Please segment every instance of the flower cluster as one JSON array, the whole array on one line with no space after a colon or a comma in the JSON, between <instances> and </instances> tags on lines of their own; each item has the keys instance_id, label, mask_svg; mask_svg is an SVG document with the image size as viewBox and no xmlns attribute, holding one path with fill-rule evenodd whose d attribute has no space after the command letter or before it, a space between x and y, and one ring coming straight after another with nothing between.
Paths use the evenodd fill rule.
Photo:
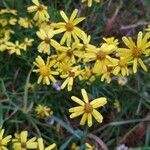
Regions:
<instances>
[{"instance_id":1,"label":"flower cluster","mask_svg":"<svg viewBox=\"0 0 150 150\"><path fill-rule=\"evenodd\" d=\"M102 81L106 80L107 83L110 83L113 78L119 79L128 76L133 73L136 73L138 66L141 66L144 71L148 70L144 62L145 59L149 57L150 53L150 48L149 33L144 34L143 32L139 31L137 38L137 42L134 42L132 38L124 36L122 39L125 45L126 46L120 47L119 44L119 40L114 38L115 37L103 38L102 42L97 46L90 44L91 36L86 34L83 30L78 27L78 24L83 21L86 17L77 17L78 11L76 8L68 18L64 11L60 11L60 14L64 21L65 22L52 22L49 17L41 18L43 11L39 12L39 9L36 9L36 16L39 15L38 23L39 31L37 31L37 35L41 41L37 49L40 54L35 60L34 65L39 68L32 71L39 73L38 83L48 84L55 84L60 79L62 83L60 87L63 90L66 86L69 92L71 91L75 80L85 80L88 84L94 81L98 77L100 76ZM32 2L36 4L45 8L45 6L34 1ZM44 54L47 58L46 62L41 56L40 55ZM60 34L60 42L56 37ZM27 9L29 10L33 5ZM93 1L89 1L90 4Z\"/></svg>"},{"instance_id":2,"label":"flower cluster","mask_svg":"<svg viewBox=\"0 0 150 150\"><path fill-rule=\"evenodd\" d=\"M11 142L10 146L12 146L12 149L15 150L22 150L33 149L38 150L36 149L41 150L51 150L55 148L56 146L55 142L47 147L44 146L44 143L42 138L38 138L34 137L29 139L28 136L28 131L22 131L22 132L18 134L19 133L15 133L13 140L11 135L6 135L8 136L4 137L4 131L6 130L2 129L0 131L0 149L3 150L7 150L8 146L9 143Z\"/></svg>"}]
</instances>

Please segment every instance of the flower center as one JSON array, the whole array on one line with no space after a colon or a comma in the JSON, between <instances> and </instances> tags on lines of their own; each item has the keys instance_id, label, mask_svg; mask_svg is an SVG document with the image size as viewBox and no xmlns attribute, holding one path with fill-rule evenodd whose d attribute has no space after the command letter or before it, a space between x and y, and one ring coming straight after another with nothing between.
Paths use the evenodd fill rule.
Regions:
<instances>
[{"instance_id":1,"label":"flower center","mask_svg":"<svg viewBox=\"0 0 150 150\"><path fill-rule=\"evenodd\" d=\"M21 148L27 149L26 148L26 143L21 143Z\"/></svg>"},{"instance_id":2,"label":"flower center","mask_svg":"<svg viewBox=\"0 0 150 150\"><path fill-rule=\"evenodd\" d=\"M65 25L67 31L73 31L74 25L71 23L66 23L66 27Z\"/></svg>"},{"instance_id":3,"label":"flower center","mask_svg":"<svg viewBox=\"0 0 150 150\"><path fill-rule=\"evenodd\" d=\"M69 73L69 77L74 77L75 75L75 73L70 71L67 73Z\"/></svg>"},{"instance_id":4,"label":"flower center","mask_svg":"<svg viewBox=\"0 0 150 150\"><path fill-rule=\"evenodd\" d=\"M41 11L43 10L43 6L41 4L38 6L38 10Z\"/></svg>"},{"instance_id":5,"label":"flower center","mask_svg":"<svg viewBox=\"0 0 150 150\"><path fill-rule=\"evenodd\" d=\"M99 60L103 60L104 59L106 54L104 53L106 52L100 51L97 53L97 59Z\"/></svg>"},{"instance_id":6,"label":"flower center","mask_svg":"<svg viewBox=\"0 0 150 150\"><path fill-rule=\"evenodd\" d=\"M80 50L82 51L86 51L87 46L86 45L85 43Z\"/></svg>"},{"instance_id":7,"label":"flower center","mask_svg":"<svg viewBox=\"0 0 150 150\"><path fill-rule=\"evenodd\" d=\"M67 50L67 56L70 57L73 55L73 51L71 50Z\"/></svg>"},{"instance_id":8,"label":"flower center","mask_svg":"<svg viewBox=\"0 0 150 150\"><path fill-rule=\"evenodd\" d=\"M123 60L119 60L118 66L119 65L120 67L124 67L126 64L127 63Z\"/></svg>"},{"instance_id":9,"label":"flower center","mask_svg":"<svg viewBox=\"0 0 150 150\"><path fill-rule=\"evenodd\" d=\"M40 68L40 71L41 75L46 76L50 75L49 74L49 68L46 66L44 66Z\"/></svg>"},{"instance_id":10,"label":"flower center","mask_svg":"<svg viewBox=\"0 0 150 150\"><path fill-rule=\"evenodd\" d=\"M19 49L19 46L15 46L15 49Z\"/></svg>"},{"instance_id":11,"label":"flower center","mask_svg":"<svg viewBox=\"0 0 150 150\"><path fill-rule=\"evenodd\" d=\"M84 107L85 113L92 113L93 109L92 105L90 103L86 103Z\"/></svg>"},{"instance_id":12,"label":"flower center","mask_svg":"<svg viewBox=\"0 0 150 150\"><path fill-rule=\"evenodd\" d=\"M50 39L47 37L44 39L45 43L49 44L50 43Z\"/></svg>"},{"instance_id":13,"label":"flower center","mask_svg":"<svg viewBox=\"0 0 150 150\"><path fill-rule=\"evenodd\" d=\"M142 52L142 50L137 48L135 49L134 49L132 54L134 58L139 58L141 56Z\"/></svg>"},{"instance_id":14,"label":"flower center","mask_svg":"<svg viewBox=\"0 0 150 150\"><path fill-rule=\"evenodd\" d=\"M107 72L111 72L113 69L113 67L107 67Z\"/></svg>"}]
</instances>

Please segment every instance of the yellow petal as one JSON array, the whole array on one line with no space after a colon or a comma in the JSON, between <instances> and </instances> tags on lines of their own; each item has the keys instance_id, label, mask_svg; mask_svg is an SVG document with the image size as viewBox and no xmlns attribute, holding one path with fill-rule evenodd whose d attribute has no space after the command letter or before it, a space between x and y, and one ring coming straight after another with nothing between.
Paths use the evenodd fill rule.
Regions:
<instances>
[{"instance_id":1,"label":"yellow petal","mask_svg":"<svg viewBox=\"0 0 150 150\"><path fill-rule=\"evenodd\" d=\"M22 143L26 143L27 142L27 138L28 132L26 131L22 131L20 135L21 141Z\"/></svg>"},{"instance_id":2,"label":"yellow petal","mask_svg":"<svg viewBox=\"0 0 150 150\"><path fill-rule=\"evenodd\" d=\"M90 102L90 104L91 104L93 108L97 108L103 106L107 103L107 101L105 97L100 97L102 98L98 98Z\"/></svg>"},{"instance_id":3,"label":"yellow petal","mask_svg":"<svg viewBox=\"0 0 150 150\"><path fill-rule=\"evenodd\" d=\"M96 122L102 123L103 119L103 117L98 111L94 109L92 113L93 117L98 121Z\"/></svg>"},{"instance_id":4,"label":"yellow petal","mask_svg":"<svg viewBox=\"0 0 150 150\"><path fill-rule=\"evenodd\" d=\"M64 12L65 11L60 11L60 13L62 17L65 21L66 22L68 22L68 18Z\"/></svg>"},{"instance_id":5,"label":"yellow petal","mask_svg":"<svg viewBox=\"0 0 150 150\"><path fill-rule=\"evenodd\" d=\"M85 112L83 111L77 111L79 112L72 113L70 116L70 118L74 118L79 116L83 114Z\"/></svg>"},{"instance_id":6,"label":"yellow petal","mask_svg":"<svg viewBox=\"0 0 150 150\"><path fill-rule=\"evenodd\" d=\"M82 106L79 106L71 108L70 107L69 112L73 113L71 112L74 112L83 111L84 109L84 107Z\"/></svg>"},{"instance_id":7,"label":"yellow petal","mask_svg":"<svg viewBox=\"0 0 150 150\"><path fill-rule=\"evenodd\" d=\"M82 106L86 105L85 104L83 101L78 98L74 96L72 96L71 99L75 102Z\"/></svg>"},{"instance_id":8,"label":"yellow petal","mask_svg":"<svg viewBox=\"0 0 150 150\"><path fill-rule=\"evenodd\" d=\"M70 22L72 22L75 18L77 16L78 10L79 9L75 9L72 14L70 18Z\"/></svg>"},{"instance_id":9,"label":"yellow petal","mask_svg":"<svg viewBox=\"0 0 150 150\"><path fill-rule=\"evenodd\" d=\"M91 113L88 113L88 126L91 127L92 125L92 117Z\"/></svg>"},{"instance_id":10,"label":"yellow petal","mask_svg":"<svg viewBox=\"0 0 150 150\"><path fill-rule=\"evenodd\" d=\"M81 89L81 91L83 98L86 103L90 102L89 101L87 93L85 89Z\"/></svg>"},{"instance_id":11,"label":"yellow petal","mask_svg":"<svg viewBox=\"0 0 150 150\"><path fill-rule=\"evenodd\" d=\"M81 125L85 125L86 119L87 121L88 114L86 113L84 113L81 119L80 124Z\"/></svg>"}]
</instances>

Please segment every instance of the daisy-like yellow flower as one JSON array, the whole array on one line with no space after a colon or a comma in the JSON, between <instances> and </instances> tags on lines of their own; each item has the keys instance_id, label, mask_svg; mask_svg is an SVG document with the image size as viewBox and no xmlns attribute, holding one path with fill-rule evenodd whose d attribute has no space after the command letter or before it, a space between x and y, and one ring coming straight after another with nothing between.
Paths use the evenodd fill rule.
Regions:
<instances>
[{"instance_id":1,"label":"daisy-like yellow flower","mask_svg":"<svg viewBox=\"0 0 150 150\"><path fill-rule=\"evenodd\" d=\"M108 38L103 38L103 40L107 43L105 44L112 45L116 46L116 49L119 44L118 39L113 38L115 37L110 37Z\"/></svg>"},{"instance_id":2,"label":"daisy-like yellow flower","mask_svg":"<svg viewBox=\"0 0 150 150\"><path fill-rule=\"evenodd\" d=\"M76 43L77 42L78 42L80 37L81 40L83 36L84 33L85 35L84 31L77 27L76 25L83 21L85 18L86 17L82 17L76 18L78 11L79 10L75 9L72 14L70 18L67 17L64 11L60 11L60 13L65 22L56 23L55 25L56 26L54 27L59 29L55 32L60 33L65 32L62 38L61 39L60 44L63 45L66 41L67 45L67 46L71 46L70 45L72 41L72 36Z\"/></svg>"},{"instance_id":3,"label":"daisy-like yellow flower","mask_svg":"<svg viewBox=\"0 0 150 150\"><path fill-rule=\"evenodd\" d=\"M33 27L32 23L33 25L33 21L28 18L24 18L20 17L18 21L18 23L21 27L28 28L32 28Z\"/></svg>"},{"instance_id":4,"label":"daisy-like yellow flower","mask_svg":"<svg viewBox=\"0 0 150 150\"><path fill-rule=\"evenodd\" d=\"M101 77L101 81L107 80L105 81L108 83L110 83L112 79L111 77L113 69L113 67L109 67L111 66L107 67L107 71L103 73Z\"/></svg>"},{"instance_id":5,"label":"daisy-like yellow flower","mask_svg":"<svg viewBox=\"0 0 150 150\"><path fill-rule=\"evenodd\" d=\"M82 70L80 76L79 74L79 79L82 80L87 80L88 85L89 84L93 82L96 78L95 79L95 75L92 70L90 66L84 66L86 67Z\"/></svg>"},{"instance_id":6,"label":"daisy-like yellow flower","mask_svg":"<svg viewBox=\"0 0 150 150\"><path fill-rule=\"evenodd\" d=\"M59 48L60 46L60 44L56 42L56 41L52 39L55 34L55 31L52 29L51 29L46 33L43 29L39 29L41 30L37 32L37 35L42 41L38 47L38 51L41 53L47 53L49 56L50 53L50 49L52 45L54 48Z\"/></svg>"},{"instance_id":7,"label":"daisy-like yellow flower","mask_svg":"<svg viewBox=\"0 0 150 150\"><path fill-rule=\"evenodd\" d=\"M45 148L44 143L42 138L38 138L37 143L38 141L38 144L37 149L40 150L53 150L56 146L56 144L54 143Z\"/></svg>"},{"instance_id":8,"label":"daisy-like yellow flower","mask_svg":"<svg viewBox=\"0 0 150 150\"><path fill-rule=\"evenodd\" d=\"M62 85L61 84L61 89L63 89L67 86L68 91L71 91L73 86L74 79L78 76L79 76L80 72L81 72L80 67L81 66L76 66L74 67L70 67L69 71L65 74L59 76L62 78L66 78Z\"/></svg>"},{"instance_id":9,"label":"daisy-like yellow flower","mask_svg":"<svg viewBox=\"0 0 150 150\"><path fill-rule=\"evenodd\" d=\"M23 42L24 43L21 43L22 46L24 50L28 50L27 49L28 46L32 46L32 44L34 40L35 39L31 39L25 38Z\"/></svg>"},{"instance_id":10,"label":"daisy-like yellow flower","mask_svg":"<svg viewBox=\"0 0 150 150\"><path fill-rule=\"evenodd\" d=\"M9 135L5 137L4 136L5 129L1 129L0 132L0 150L8 150L7 147L8 144L11 140L12 136L10 135Z\"/></svg>"},{"instance_id":11,"label":"daisy-like yellow flower","mask_svg":"<svg viewBox=\"0 0 150 150\"><path fill-rule=\"evenodd\" d=\"M11 34L12 34L16 33L11 29L9 28L5 29L7 28L2 28L0 31L0 37L7 36L10 38Z\"/></svg>"},{"instance_id":12,"label":"daisy-like yellow flower","mask_svg":"<svg viewBox=\"0 0 150 150\"><path fill-rule=\"evenodd\" d=\"M83 34L83 38L82 39L83 43L78 43L76 47L78 48L78 52L77 52L76 56L80 58L80 59L85 57L85 52L89 49L93 49L96 47L94 45L90 44L91 36L86 34Z\"/></svg>"},{"instance_id":13,"label":"daisy-like yellow flower","mask_svg":"<svg viewBox=\"0 0 150 150\"><path fill-rule=\"evenodd\" d=\"M27 131L23 131L19 134L15 134L15 138L11 141L13 141L13 149L16 150L24 150L33 149L37 149L37 146L36 137L34 137L30 139L28 139L28 132Z\"/></svg>"},{"instance_id":14,"label":"daisy-like yellow flower","mask_svg":"<svg viewBox=\"0 0 150 150\"><path fill-rule=\"evenodd\" d=\"M24 50L24 46L23 48L22 44L19 43L19 41L14 42L16 43L9 43L7 49L9 50L9 54L14 54L15 53L17 55L21 55L21 51Z\"/></svg>"},{"instance_id":15,"label":"daisy-like yellow flower","mask_svg":"<svg viewBox=\"0 0 150 150\"><path fill-rule=\"evenodd\" d=\"M11 9L1 9L0 11L0 15L7 14L17 15L17 10Z\"/></svg>"},{"instance_id":16,"label":"daisy-like yellow flower","mask_svg":"<svg viewBox=\"0 0 150 150\"><path fill-rule=\"evenodd\" d=\"M66 46L61 46L57 49L58 53L58 58L56 59L62 61L63 59L63 62L66 62L70 64L75 64L76 62L75 56L77 56L79 51L77 48L77 44L76 43L72 43L71 46L65 47Z\"/></svg>"},{"instance_id":17,"label":"daisy-like yellow flower","mask_svg":"<svg viewBox=\"0 0 150 150\"><path fill-rule=\"evenodd\" d=\"M50 29L54 29L54 23L49 20L47 21L45 21L40 24L39 28L43 30L47 33L48 33Z\"/></svg>"},{"instance_id":18,"label":"daisy-like yellow flower","mask_svg":"<svg viewBox=\"0 0 150 150\"><path fill-rule=\"evenodd\" d=\"M1 20L0 18L0 25L3 27L7 26L8 22L7 19L2 18Z\"/></svg>"},{"instance_id":19,"label":"daisy-like yellow flower","mask_svg":"<svg viewBox=\"0 0 150 150\"><path fill-rule=\"evenodd\" d=\"M16 18L12 18L6 19L2 18L4 19L0 19L0 24L4 27L8 25L15 25L17 21L17 19Z\"/></svg>"},{"instance_id":20,"label":"daisy-like yellow flower","mask_svg":"<svg viewBox=\"0 0 150 150\"><path fill-rule=\"evenodd\" d=\"M8 45L12 44L11 43L10 41L9 43L9 36L5 36L4 38L0 38L0 51L2 52L6 50L7 50Z\"/></svg>"},{"instance_id":21,"label":"daisy-like yellow flower","mask_svg":"<svg viewBox=\"0 0 150 150\"><path fill-rule=\"evenodd\" d=\"M42 4L40 4L38 0L32 0L32 2L36 5L31 6L27 8L28 12L31 13L35 12L34 18L32 18L36 21L41 22L45 21L49 19L49 15L47 11L47 7Z\"/></svg>"},{"instance_id":22,"label":"daisy-like yellow flower","mask_svg":"<svg viewBox=\"0 0 150 150\"><path fill-rule=\"evenodd\" d=\"M131 37L128 38L124 36L122 39L125 44L128 47L126 48L120 48L118 51L119 56L126 59L130 60L133 65L133 72L136 73L137 71L138 63L141 66L144 71L147 71L147 68L142 59L143 56L147 56L150 55L150 41L148 41L148 34L143 35L143 33L141 32L139 32L137 38L137 43L135 43Z\"/></svg>"},{"instance_id":23,"label":"daisy-like yellow flower","mask_svg":"<svg viewBox=\"0 0 150 150\"><path fill-rule=\"evenodd\" d=\"M52 115L53 113L53 111L47 106L43 106L39 104L40 105L36 106L35 111L38 116L42 118L48 117Z\"/></svg>"},{"instance_id":24,"label":"daisy-like yellow flower","mask_svg":"<svg viewBox=\"0 0 150 150\"><path fill-rule=\"evenodd\" d=\"M97 3L100 3L101 1L102 0L82 0L81 2L83 3L87 1L88 1L88 7L91 7L93 2L94 1Z\"/></svg>"},{"instance_id":25,"label":"daisy-like yellow flower","mask_svg":"<svg viewBox=\"0 0 150 150\"><path fill-rule=\"evenodd\" d=\"M129 73L128 65L129 61L127 59L121 58L119 59L121 60L117 60L117 64L114 66L113 73L114 75L118 75L120 72L122 76L126 76L127 75L128 77Z\"/></svg>"},{"instance_id":26,"label":"daisy-like yellow flower","mask_svg":"<svg viewBox=\"0 0 150 150\"><path fill-rule=\"evenodd\" d=\"M42 60L41 56L38 56L35 61L34 64L34 65L38 67L38 69L34 69L33 72L39 73L40 76L39 77L37 82L39 85L42 81L43 79L43 84L45 84L49 85L50 83L51 80L54 84L56 81L56 80L53 75L56 75L60 74L56 71L53 71L52 68L55 63L55 61L50 60L50 57L47 58L47 62L45 63L43 59Z\"/></svg>"},{"instance_id":27,"label":"daisy-like yellow flower","mask_svg":"<svg viewBox=\"0 0 150 150\"><path fill-rule=\"evenodd\" d=\"M112 54L114 52L116 47L113 45L101 44L103 45L99 48L96 48L87 50L87 54L86 52L84 61L86 62L95 61L93 69L93 72L96 73L101 74L107 71L107 66L112 65L114 65L116 63L116 59L111 57L110 54Z\"/></svg>"},{"instance_id":28,"label":"daisy-like yellow flower","mask_svg":"<svg viewBox=\"0 0 150 150\"><path fill-rule=\"evenodd\" d=\"M70 118L74 118L78 116L83 115L81 121L80 120L80 125L85 125L86 121L87 121L88 126L91 127L92 125L92 116L100 123L102 123L103 119L103 116L95 109L102 106L104 106L107 102L107 101L105 97L98 98L93 100L94 101L89 102L89 99L86 91L84 90L86 89L82 89L81 92L83 97L83 101L80 99L74 96L71 97L71 99L75 102L81 106L74 107L69 109L69 112L73 114L70 115Z\"/></svg>"}]
</instances>

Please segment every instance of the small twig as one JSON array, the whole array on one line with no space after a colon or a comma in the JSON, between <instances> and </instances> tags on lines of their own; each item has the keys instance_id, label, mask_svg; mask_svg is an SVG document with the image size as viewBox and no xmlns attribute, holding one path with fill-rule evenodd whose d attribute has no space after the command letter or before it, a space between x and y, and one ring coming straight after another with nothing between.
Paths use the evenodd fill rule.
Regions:
<instances>
[{"instance_id":1,"label":"small twig","mask_svg":"<svg viewBox=\"0 0 150 150\"><path fill-rule=\"evenodd\" d=\"M102 150L108 150L108 148L106 144L98 137L96 135L89 133L91 134L89 134L86 136L94 140L101 146Z\"/></svg>"},{"instance_id":2,"label":"small twig","mask_svg":"<svg viewBox=\"0 0 150 150\"><path fill-rule=\"evenodd\" d=\"M0 99L0 103L8 102L10 100L8 99Z\"/></svg>"},{"instance_id":3,"label":"small twig","mask_svg":"<svg viewBox=\"0 0 150 150\"><path fill-rule=\"evenodd\" d=\"M7 117L6 117L4 121L6 121L10 119L18 110L18 108L17 108Z\"/></svg>"},{"instance_id":4,"label":"small twig","mask_svg":"<svg viewBox=\"0 0 150 150\"><path fill-rule=\"evenodd\" d=\"M145 26L149 24L150 24L149 22L140 22L142 23L138 23L130 25L124 26L123 24L120 29L121 30L127 30L133 28L137 28L139 26Z\"/></svg>"}]
</instances>

